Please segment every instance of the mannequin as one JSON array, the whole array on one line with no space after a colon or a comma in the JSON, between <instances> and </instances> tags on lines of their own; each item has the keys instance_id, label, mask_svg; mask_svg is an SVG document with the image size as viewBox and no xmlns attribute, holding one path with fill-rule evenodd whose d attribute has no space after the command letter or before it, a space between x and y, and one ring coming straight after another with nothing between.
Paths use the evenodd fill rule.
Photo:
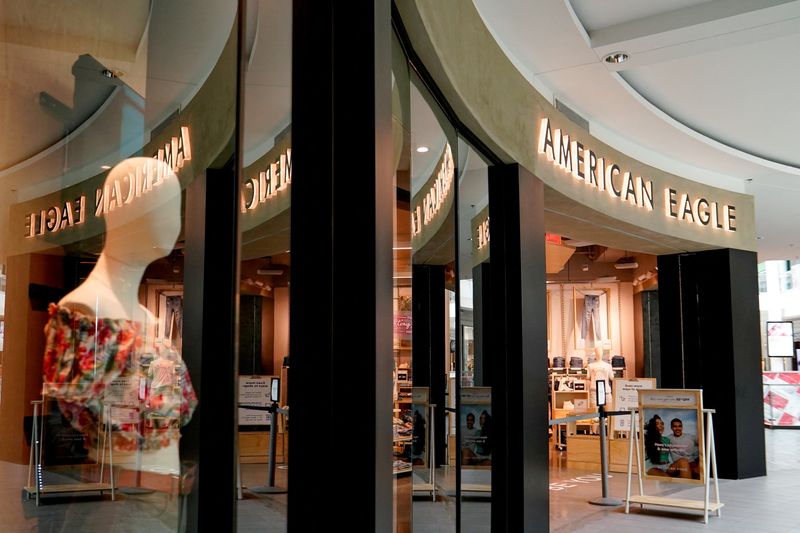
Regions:
<instances>
[{"instance_id":1,"label":"mannequin","mask_svg":"<svg viewBox=\"0 0 800 533\"><path fill-rule=\"evenodd\" d=\"M611 380L613 376L613 369L611 365L608 361L608 356L602 354L602 349L599 347L595 347L595 361L591 363L587 366L588 376L590 387L590 405L596 408L596 383L599 379L605 381L606 387L606 395L607 407L610 408L612 404L612 397Z\"/></svg>"},{"instance_id":2,"label":"mannequin","mask_svg":"<svg viewBox=\"0 0 800 533\"><path fill-rule=\"evenodd\" d=\"M155 324L154 316L139 301L139 287L147 267L154 261L166 256L172 251L181 229L181 188L177 176L166 163L152 158L136 157L123 160L109 172L104 184L101 211L106 223L105 245L94 268L83 283L50 307L50 320L45 329L47 337L44 365L44 394L57 399L62 412L70 411L72 424L89 438L95 432L103 407L106 388L115 379L141 375L140 357L147 335L145 329ZM115 440L133 445L138 441L136 424L122 424ZM192 403L184 410L190 417L197 400L187 375L181 381L186 389L183 393ZM179 367L184 368L176 354Z\"/></svg>"},{"instance_id":3,"label":"mannequin","mask_svg":"<svg viewBox=\"0 0 800 533\"><path fill-rule=\"evenodd\" d=\"M154 261L168 255L172 250L179 235L181 226L180 210L181 204L181 190L177 175L164 163L153 158L137 157L124 160L111 170L105 182L104 189L108 191L119 186L123 190L127 189L130 176L159 175L164 176L148 191L143 191L137 198L133 191L121 199L122 204L111 208L104 216L106 223L106 236L104 248L95 267L84 282L60 301L58 306L74 306L92 312L93 316L144 321L144 310L139 304L138 289L146 268Z\"/></svg>"}]
</instances>

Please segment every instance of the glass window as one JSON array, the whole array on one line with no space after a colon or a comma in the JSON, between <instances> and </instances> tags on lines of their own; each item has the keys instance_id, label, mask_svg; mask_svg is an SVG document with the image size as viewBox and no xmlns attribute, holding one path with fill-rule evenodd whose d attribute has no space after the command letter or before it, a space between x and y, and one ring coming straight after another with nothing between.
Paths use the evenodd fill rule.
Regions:
<instances>
[{"instance_id":1,"label":"glass window","mask_svg":"<svg viewBox=\"0 0 800 533\"><path fill-rule=\"evenodd\" d=\"M241 481L240 485L237 526L240 531L251 531L268 521L271 531L285 531L287 526L287 493L289 469L288 447L290 422L288 417L289 363L289 303L292 265L291 254L292 135L291 94L292 2L288 0L248 3L245 42L247 65L244 77L244 169L240 186L241 203L239 224L241 235L239 334L238 444Z\"/></svg>"},{"instance_id":2,"label":"glass window","mask_svg":"<svg viewBox=\"0 0 800 533\"><path fill-rule=\"evenodd\" d=\"M2 502L23 508L0 513L0 530L31 529L73 531L109 530L176 531L186 526L186 496L193 491L200 465L195 461L197 441L185 437L203 399L196 387L197 353L188 347L185 298L203 282L185 275L191 222L186 209L186 194L210 168L224 168L236 125L236 3L178 0L168 2L135 0L110 4L26 2L5 2L0 49L0 115L5 126L0 133L0 242L0 342L2 387L0 391L0 479L23 490L28 501Z\"/></svg>"}]
</instances>

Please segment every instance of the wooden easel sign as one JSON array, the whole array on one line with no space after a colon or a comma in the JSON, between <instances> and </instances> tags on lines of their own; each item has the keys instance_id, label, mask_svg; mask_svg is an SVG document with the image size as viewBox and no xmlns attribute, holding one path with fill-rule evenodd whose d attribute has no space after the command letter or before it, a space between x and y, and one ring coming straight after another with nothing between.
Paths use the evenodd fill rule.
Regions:
<instances>
[{"instance_id":1,"label":"wooden easel sign","mask_svg":"<svg viewBox=\"0 0 800 533\"><path fill-rule=\"evenodd\" d=\"M640 425L642 434L641 451L644 462L642 472L645 479L701 484L705 483L705 456L704 451L702 395L700 390L678 389L638 389Z\"/></svg>"}]
</instances>

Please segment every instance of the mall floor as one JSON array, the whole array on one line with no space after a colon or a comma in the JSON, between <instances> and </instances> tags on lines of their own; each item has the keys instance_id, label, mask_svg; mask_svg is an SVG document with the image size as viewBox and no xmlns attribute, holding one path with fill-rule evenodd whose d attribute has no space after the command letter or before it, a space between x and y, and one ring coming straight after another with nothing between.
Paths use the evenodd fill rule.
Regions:
<instances>
[{"instance_id":1,"label":"mall floor","mask_svg":"<svg viewBox=\"0 0 800 533\"><path fill-rule=\"evenodd\" d=\"M673 510L632 507L630 514L624 514L624 506L611 508L591 505L587 501L601 494L600 478L591 472L564 468L563 455L554 451L551 467L550 516L551 532L627 532L746 531L764 533L800 531L800 523L796 511L800 498L800 430L766 430L768 476L745 480L720 480L721 501L725 504L721 517L711 516L707 525L703 524L701 516ZM25 482L28 467L0 462L0 532L7 532L148 532L175 531L180 517L180 496L159 491L138 495L122 493L113 503L108 497L87 496L56 498L49 495L38 508L34 501L25 499L21 488ZM244 490L244 499L239 502L238 532L285 532L286 495L258 495ZM429 493L415 492L412 507L413 533L453 531L455 505L447 495L452 489L452 480L444 470L438 479L443 489L436 501L432 501ZM466 532L488 532L490 503L483 493L471 493L463 508L462 530ZM668 483L646 482L645 492L687 499L702 499L702 488ZM264 485L266 481L264 465L243 465L242 477L246 486ZM609 482L609 495L620 499L625 496L626 478L624 473L612 473ZM406 475L398 479L397 490L406 495L413 477ZM275 485L285 486L286 468L278 468ZM412 524L400 519L397 531L412 531ZM408 510L401 505L396 516L409 516ZM474 472L473 478L465 481L480 483L479 474ZM355 496L353 506L359 506L362 500Z\"/></svg>"}]
</instances>

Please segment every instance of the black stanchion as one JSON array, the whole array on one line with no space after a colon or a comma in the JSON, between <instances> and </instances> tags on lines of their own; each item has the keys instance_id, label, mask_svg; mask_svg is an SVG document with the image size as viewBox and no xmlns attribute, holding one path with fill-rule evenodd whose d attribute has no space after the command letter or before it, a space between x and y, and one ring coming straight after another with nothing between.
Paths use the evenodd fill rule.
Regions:
<instances>
[{"instance_id":1,"label":"black stanchion","mask_svg":"<svg viewBox=\"0 0 800 533\"><path fill-rule=\"evenodd\" d=\"M590 504L605 506L618 506L622 505L622 501L608 496L608 461L607 450L606 427L607 414L604 405L599 405L598 410L600 418L600 440L601 462L602 488L602 497L589 500Z\"/></svg>"},{"instance_id":2,"label":"black stanchion","mask_svg":"<svg viewBox=\"0 0 800 533\"><path fill-rule=\"evenodd\" d=\"M272 414L270 424L270 433L268 455L268 481L267 485L254 487L247 489L251 492L261 494L278 494L287 493L288 489L275 486L276 452L277 428L277 416L278 412L283 412L274 401L268 410Z\"/></svg>"}]
</instances>

